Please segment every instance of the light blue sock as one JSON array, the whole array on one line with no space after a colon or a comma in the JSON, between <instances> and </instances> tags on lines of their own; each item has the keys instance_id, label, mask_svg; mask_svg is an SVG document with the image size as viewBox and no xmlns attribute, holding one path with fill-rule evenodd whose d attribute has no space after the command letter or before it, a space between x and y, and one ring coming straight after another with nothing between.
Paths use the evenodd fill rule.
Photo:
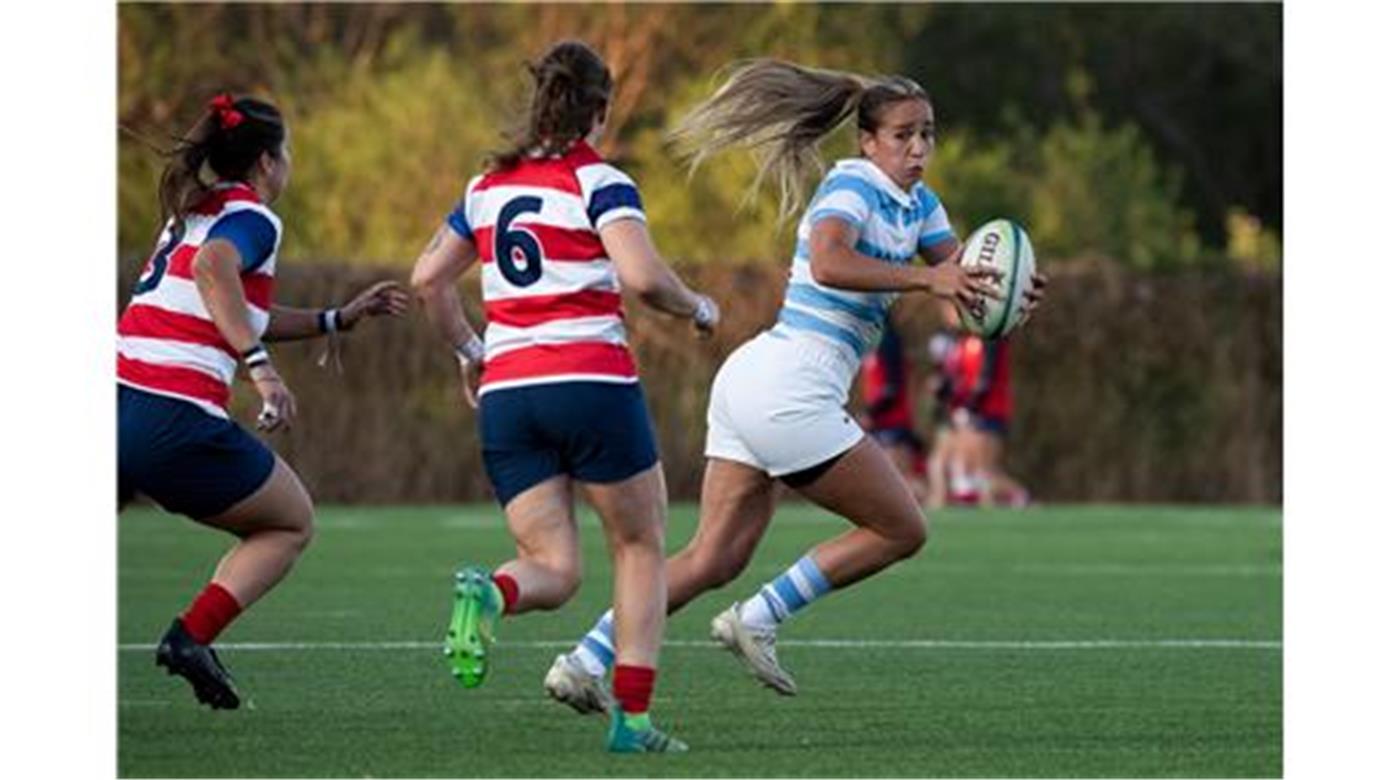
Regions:
<instances>
[{"instance_id":1,"label":"light blue sock","mask_svg":"<svg viewBox=\"0 0 1400 780\"><path fill-rule=\"evenodd\" d=\"M832 587L809 554L802 558L781 575L767 584L755 595L743 603L739 610L741 621L748 627L769 631L776 629L777 625L830 591Z\"/></svg>"},{"instance_id":2,"label":"light blue sock","mask_svg":"<svg viewBox=\"0 0 1400 780\"><path fill-rule=\"evenodd\" d=\"M613 622L613 612L610 608L599 619L592 629L583 637L570 654L573 659L582 665L589 674L596 678L602 678L614 663L615 657Z\"/></svg>"}]
</instances>

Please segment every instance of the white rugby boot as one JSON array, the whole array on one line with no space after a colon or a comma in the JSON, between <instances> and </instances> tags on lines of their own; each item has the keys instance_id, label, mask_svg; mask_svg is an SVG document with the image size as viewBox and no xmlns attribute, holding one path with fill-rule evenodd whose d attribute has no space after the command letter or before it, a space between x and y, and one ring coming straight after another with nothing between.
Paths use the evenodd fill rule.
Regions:
<instances>
[{"instance_id":1,"label":"white rugby boot","mask_svg":"<svg viewBox=\"0 0 1400 780\"><path fill-rule=\"evenodd\" d=\"M792 696L797 694L796 682L779 664L776 654L776 631L761 631L744 625L739 614L739 603L734 604L711 621L711 637L735 654L761 683L782 695Z\"/></svg>"},{"instance_id":2,"label":"white rugby boot","mask_svg":"<svg viewBox=\"0 0 1400 780\"><path fill-rule=\"evenodd\" d=\"M555 659L544 680L544 686L548 695L555 700L568 705L581 714L606 713L613 707L614 700L603 679L591 676L570 654L561 654Z\"/></svg>"}]
</instances>

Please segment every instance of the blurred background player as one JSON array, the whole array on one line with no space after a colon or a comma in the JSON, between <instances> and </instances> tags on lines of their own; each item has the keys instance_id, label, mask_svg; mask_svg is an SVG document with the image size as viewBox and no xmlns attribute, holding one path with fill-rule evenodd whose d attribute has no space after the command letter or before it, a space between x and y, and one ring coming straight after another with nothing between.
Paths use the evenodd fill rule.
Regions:
<instances>
[{"instance_id":1,"label":"blurred background player","mask_svg":"<svg viewBox=\"0 0 1400 780\"><path fill-rule=\"evenodd\" d=\"M829 592L851 585L919 551L927 538L924 517L907 484L886 453L845 412L848 394L864 354L871 349L897 293L912 290L951 300L996 293L987 270L969 271L952 261L960 248L942 204L920 181L933 150L933 109L923 87L903 76L875 78L765 59L739 64L715 93L686 117L676 133L696 165L728 145L747 145L763 162L755 186L772 175L780 183L782 216L793 213L805 173L820 160L816 147L825 136L854 116L860 156L832 165L800 221L787 291L775 325L742 345L726 359L711 387L699 525L689 545L666 562L667 606L673 612L704 592L728 583L744 570L773 516L781 483L853 523L848 532L819 544L749 598L726 609L711 621L712 637L733 652L763 684L786 696L796 694L796 682L778 663L775 646L779 625ZM590 711L614 654L612 615L604 614L571 653L558 658L547 685L555 696L581 712Z\"/></svg>"},{"instance_id":2,"label":"blurred background player","mask_svg":"<svg viewBox=\"0 0 1400 780\"><path fill-rule=\"evenodd\" d=\"M613 560L617 666L612 697L597 691L595 705L611 709L607 746L613 752L677 752L687 747L654 727L648 714L665 622L664 533L667 495L652 428L622 321L621 289L633 290L649 307L692 322L705 334L716 326L719 311L711 300L690 290L660 259L651 241L638 189L627 175L601 159L593 147L605 128L613 79L603 60L584 43L559 42L529 67L534 85L527 126L510 150L494 155L486 173L476 176L418 261L413 283L433 325L459 356L467 402L477 405L484 465L517 546L517 557L489 572L471 566L460 571L447 648L454 675L467 687L479 686L487 671L487 653L498 617L560 607L578 590L580 557L572 491L575 482L600 515ZM482 288L487 325L484 345L465 318L456 283L479 258L482 262Z\"/></svg>"},{"instance_id":3,"label":"blurred background player","mask_svg":"<svg viewBox=\"0 0 1400 780\"><path fill-rule=\"evenodd\" d=\"M1005 471L1001 461L1012 408L1010 381L1010 346L1006 340L986 340L962 331L957 309L951 305L942 305L939 312L941 329L930 338L928 352L933 367L925 384L925 394L931 402L935 437L927 462L927 508L937 508L947 504L1023 506L1029 501L1028 492Z\"/></svg>"},{"instance_id":4,"label":"blurred background player","mask_svg":"<svg viewBox=\"0 0 1400 780\"><path fill-rule=\"evenodd\" d=\"M942 487L933 483L937 478L945 481L947 502L962 505L1026 506L1030 498L1026 489L1005 471L1002 460L1012 407L1010 380L1011 347L1007 340L989 340L965 333L956 338L941 364L943 392L948 413L946 443L931 466L930 494L942 494Z\"/></svg>"},{"instance_id":5,"label":"blurred background player","mask_svg":"<svg viewBox=\"0 0 1400 780\"><path fill-rule=\"evenodd\" d=\"M1011 374L1011 342L1007 339L983 339L969 335L960 340L961 361L969 389L961 400L967 416L961 435L968 440L969 464L973 493L964 496L973 502L985 505L1024 507L1029 503L1029 492L1006 471L1003 462L1005 440L1008 434L1012 409Z\"/></svg>"},{"instance_id":6,"label":"blurred background player","mask_svg":"<svg viewBox=\"0 0 1400 780\"><path fill-rule=\"evenodd\" d=\"M168 510L235 535L239 540L219 563L210 582L172 624L157 647L156 664L188 680L198 700L216 709L236 709L241 702L233 681L210 645L225 627L284 577L312 537L312 502L298 477L282 459L229 418L226 408L239 362L243 362L264 405L258 427L270 431L291 425L296 415L295 399L274 368L263 342L302 339L350 329L365 316L403 313L408 296L391 281L375 284L340 309L306 310L274 305L272 290L283 226L269 206L285 189L292 166L285 123L276 107L260 100L219 95L175 148L160 180L160 202L166 225L118 324L118 452L119 508L140 492Z\"/></svg>"},{"instance_id":7,"label":"blurred background player","mask_svg":"<svg viewBox=\"0 0 1400 780\"><path fill-rule=\"evenodd\" d=\"M878 347L862 359L861 378L865 406L862 415L862 425L885 450L910 487L916 499L923 503L927 490L924 462L924 444L915 432L913 406L908 387L910 376L909 366L903 350L903 341L892 317L887 317Z\"/></svg>"},{"instance_id":8,"label":"blurred background player","mask_svg":"<svg viewBox=\"0 0 1400 780\"><path fill-rule=\"evenodd\" d=\"M930 509L942 508L948 502L948 474L954 460L964 457L957 450L958 445L963 443L958 437L953 425L951 400L955 389L955 365L953 361L957 337L948 331L939 330L930 337L928 351L932 366L924 384L924 394L930 405L930 417L932 424L931 442L924 471L927 482L924 494L924 506Z\"/></svg>"}]
</instances>

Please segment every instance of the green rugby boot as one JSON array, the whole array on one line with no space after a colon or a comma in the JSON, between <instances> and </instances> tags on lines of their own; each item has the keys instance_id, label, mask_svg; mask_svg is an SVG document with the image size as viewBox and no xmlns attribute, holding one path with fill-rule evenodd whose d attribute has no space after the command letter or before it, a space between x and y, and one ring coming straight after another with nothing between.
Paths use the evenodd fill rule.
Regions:
<instances>
[{"instance_id":1,"label":"green rugby boot","mask_svg":"<svg viewBox=\"0 0 1400 780\"><path fill-rule=\"evenodd\" d=\"M688 745L680 740L672 737L652 726L648 715L634 716L630 718L624 715L619 707L612 707L610 715L610 723L607 740L607 748L609 752L620 753L679 753L688 751Z\"/></svg>"},{"instance_id":2,"label":"green rugby boot","mask_svg":"<svg viewBox=\"0 0 1400 780\"><path fill-rule=\"evenodd\" d=\"M478 687L484 681L488 668L488 649L495 641L494 628L502 610L501 597L489 573L481 568L468 566L457 572L455 576L454 604L444 648L451 673L464 688Z\"/></svg>"}]
</instances>

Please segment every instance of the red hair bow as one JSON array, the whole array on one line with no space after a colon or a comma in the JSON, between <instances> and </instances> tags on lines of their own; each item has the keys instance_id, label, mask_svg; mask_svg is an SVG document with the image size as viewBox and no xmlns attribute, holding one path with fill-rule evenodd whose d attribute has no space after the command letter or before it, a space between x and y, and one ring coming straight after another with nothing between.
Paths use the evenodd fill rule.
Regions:
<instances>
[{"instance_id":1,"label":"red hair bow","mask_svg":"<svg viewBox=\"0 0 1400 780\"><path fill-rule=\"evenodd\" d=\"M216 96L208 104L209 109L217 114L221 127L226 130L236 127L243 121L244 115L234 107L233 99L229 94L225 93Z\"/></svg>"}]
</instances>

